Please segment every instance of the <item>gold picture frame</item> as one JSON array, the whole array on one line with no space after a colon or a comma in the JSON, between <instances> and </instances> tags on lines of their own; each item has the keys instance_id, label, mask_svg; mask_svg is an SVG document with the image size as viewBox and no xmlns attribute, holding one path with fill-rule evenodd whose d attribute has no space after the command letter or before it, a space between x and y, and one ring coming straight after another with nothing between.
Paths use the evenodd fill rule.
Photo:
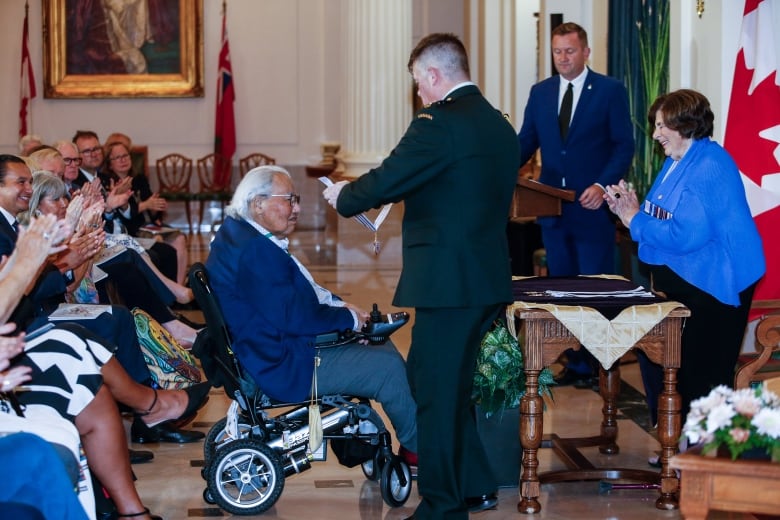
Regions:
<instances>
[{"instance_id":1,"label":"gold picture frame","mask_svg":"<svg viewBox=\"0 0 780 520\"><path fill-rule=\"evenodd\" d=\"M158 0L145 4L147 10L140 13L129 13L135 16L114 16L107 4L104 10L102 0L43 0L43 14L44 98L182 97L203 97L203 0L180 0L171 7L170 0ZM139 26L148 28L142 44L130 41L139 38L138 31L126 30L122 24L131 19Z\"/></svg>"}]
</instances>

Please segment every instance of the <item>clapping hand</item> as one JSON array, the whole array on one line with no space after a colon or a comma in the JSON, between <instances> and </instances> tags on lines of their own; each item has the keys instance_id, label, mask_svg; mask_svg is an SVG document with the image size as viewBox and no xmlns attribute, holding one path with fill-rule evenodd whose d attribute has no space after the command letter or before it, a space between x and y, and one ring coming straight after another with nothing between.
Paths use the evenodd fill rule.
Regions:
<instances>
[{"instance_id":1,"label":"clapping hand","mask_svg":"<svg viewBox=\"0 0 780 520\"><path fill-rule=\"evenodd\" d=\"M158 193L154 193L148 198L140 203L138 208L140 212L147 211L163 211L167 210L167 200L160 197Z\"/></svg>"},{"instance_id":2,"label":"clapping hand","mask_svg":"<svg viewBox=\"0 0 780 520\"><path fill-rule=\"evenodd\" d=\"M639 211L639 204L636 192L633 188L622 179L619 184L607 186L603 198L607 203L610 210L621 219L621 221L626 227L630 227L630 223L633 218Z\"/></svg>"},{"instance_id":3,"label":"clapping hand","mask_svg":"<svg viewBox=\"0 0 780 520\"><path fill-rule=\"evenodd\" d=\"M0 391L5 392L10 391L20 384L30 379L30 373L32 369L29 367L15 367L9 370L6 370L10 364L10 360L23 352L25 343L23 334L7 337L3 335L12 333L17 326L13 323L7 323L0 326Z\"/></svg>"},{"instance_id":4,"label":"clapping hand","mask_svg":"<svg viewBox=\"0 0 780 520\"><path fill-rule=\"evenodd\" d=\"M117 182L111 181L110 185L110 189L106 198L106 209L109 211L126 206L130 197L132 196L132 177L127 177Z\"/></svg>"}]
</instances>

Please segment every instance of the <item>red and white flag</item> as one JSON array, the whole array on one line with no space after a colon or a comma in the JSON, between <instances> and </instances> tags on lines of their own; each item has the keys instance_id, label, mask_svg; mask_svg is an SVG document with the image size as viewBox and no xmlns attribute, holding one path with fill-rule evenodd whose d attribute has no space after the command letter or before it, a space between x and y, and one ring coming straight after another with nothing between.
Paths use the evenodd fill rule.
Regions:
<instances>
[{"instance_id":1,"label":"red and white flag","mask_svg":"<svg viewBox=\"0 0 780 520\"><path fill-rule=\"evenodd\" d=\"M21 64L20 98L19 121L19 139L28 133L28 107L32 99L36 97L35 83L29 50L28 10L28 6L25 2L25 15L23 28Z\"/></svg>"},{"instance_id":2,"label":"red and white flag","mask_svg":"<svg viewBox=\"0 0 780 520\"><path fill-rule=\"evenodd\" d=\"M778 71L780 61L780 36L776 24L780 22L780 0L746 0L725 134L724 145L736 162L740 171L753 217L762 238L767 267L766 274L757 287L753 300L780 299L780 75ZM751 319L761 314L759 310L751 314Z\"/></svg>"},{"instance_id":3,"label":"red and white flag","mask_svg":"<svg viewBox=\"0 0 780 520\"><path fill-rule=\"evenodd\" d=\"M223 1L222 44L219 55L216 111L215 126L215 136L214 151L222 156L225 161L215 163L215 182L221 186L230 186L232 157L236 150L236 135L233 103L235 98L226 23L226 7Z\"/></svg>"}]
</instances>

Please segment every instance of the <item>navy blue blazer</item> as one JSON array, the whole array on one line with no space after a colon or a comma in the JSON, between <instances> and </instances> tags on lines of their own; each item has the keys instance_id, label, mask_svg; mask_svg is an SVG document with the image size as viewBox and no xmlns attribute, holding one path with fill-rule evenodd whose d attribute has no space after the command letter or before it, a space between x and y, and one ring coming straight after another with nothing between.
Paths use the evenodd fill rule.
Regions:
<instances>
[{"instance_id":1,"label":"navy blue blazer","mask_svg":"<svg viewBox=\"0 0 780 520\"><path fill-rule=\"evenodd\" d=\"M300 271L294 260L287 253L245 221L228 217L218 231L205 264L232 338L234 351L241 363L262 390L272 398L283 401L300 401L309 397L311 388L316 335L330 331L351 329L355 323L349 309L320 304L313 288Z\"/></svg>"},{"instance_id":2,"label":"navy blue blazer","mask_svg":"<svg viewBox=\"0 0 780 520\"><path fill-rule=\"evenodd\" d=\"M633 131L626 88L618 80L588 70L583 89L573 115L566 140L562 141L558 124L558 98L560 77L554 76L532 86L525 110L524 119L518 137L522 164L526 163L537 150L541 149L542 164L539 182L555 187L575 190L577 199L586 188L596 183L606 186L617 183L628 172L634 153ZM607 227L614 227L606 205L596 211L584 209L576 200L572 203L563 203L562 217L542 217L537 220L544 226L564 226L584 234L602 235Z\"/></svg>"}]
</instances>

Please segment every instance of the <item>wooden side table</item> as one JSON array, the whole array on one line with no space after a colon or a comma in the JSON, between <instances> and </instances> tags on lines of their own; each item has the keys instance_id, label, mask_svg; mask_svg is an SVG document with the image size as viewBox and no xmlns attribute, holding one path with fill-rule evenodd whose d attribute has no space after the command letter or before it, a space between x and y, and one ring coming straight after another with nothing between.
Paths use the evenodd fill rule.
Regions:
<instances>
[{"instance_id":1,"label":"wooden side table","mask_svg":"<svg viewBox=\"0 0 780 520\"><path fill-rule=\"evenodd\" d=\"M780 463L764 461L732 460L728 458L703 456L695 449L672 457L670 464L672 468L681 470L680 510L685 520L705 520L709 510L771 514L780 514Z\"/></svg>"},{"instance_id":2,"label":"wooden side table","mask_svg":"<svg viewBox=\"0 0 780 520\"><path fill-rule=\"evenodd\" d=\"M520 439L523 450L518 509L521 513L537 513L542 509L538 500L541 483L578 480L613 479L623 478L660 483L660 495L656 502L656 508L667 510L678 508L676 494L679 488L679 479L668 463L676 451L681 429L681 399L676 389L677 371L680 365L682 323L691 312L682 306L672 311L640 339L633 347L643 350L650 359L663 367L663 392L659 397L658 432L661 449L661 474L644 470L595 468L576 449L585 446L599 446L600 453L615 454L620 450L616 442L618 432L616 403L620 382L619 363L615 363L610 370L600 369L600 394L604 400L603 413L600 435L581 439L561 439L553 436L552 447L570 469L563 471L538 474L538 449L542 446L543 420L543 401L538 391L538 378L541 370L555 362L562 352L568 348L582 348L579 342L564 325L549 312L541 309L518 309L514 315L520 319L524 333L523 353L525 362L526 392L520 403Z\"/></svg>"}]
</instances>

